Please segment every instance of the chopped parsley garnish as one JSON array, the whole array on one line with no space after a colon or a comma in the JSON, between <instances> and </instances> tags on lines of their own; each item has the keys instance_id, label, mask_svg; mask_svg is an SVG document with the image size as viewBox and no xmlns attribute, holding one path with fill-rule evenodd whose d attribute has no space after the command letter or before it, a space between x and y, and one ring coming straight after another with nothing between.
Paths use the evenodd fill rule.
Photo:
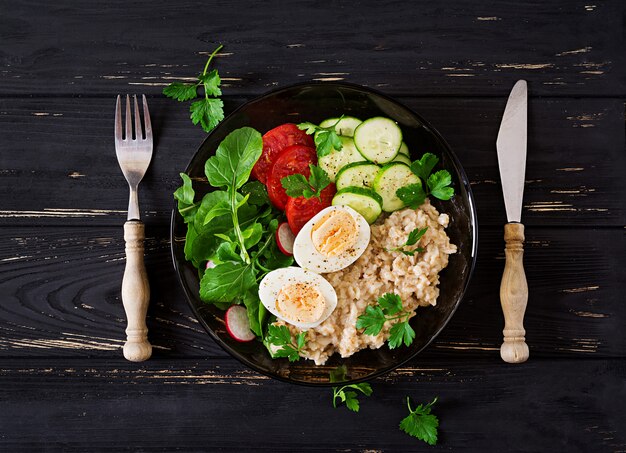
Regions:
<instances>
[{"instance_id":1,"label":"chopped parsley garnish","mask_svg":"<svg viewBox=\"0 0 626 453\"><path fill-rule=\"evenodd\" d=\"M388 345L390 349L394 349L403 344L408 347L413 341L415 337L415 332L408 322L412 312L403 310L401 297L396 294L392 293L387 293L378 298L377 306L367 306L365 313L358 317L356 325L357 329L364 329L364 333L368 335L378 335L387 321L395 321L390 330L390 336L388 340Z\"/></svg>"},{"instance_id":2,"label":"chopped parsley garnish","mask_svg":"<svg viewBox=\"0 0 626 453\"><path fill-rule=\"evenodd\" d=\"M312 123L308 122L301 123L296 126L301 130L306 131L306 134L310 135L314 134L314 142L316 146L318 157L323 157L329 155L333 150L340 151L342 148L342 142L336 131L335 127L343 117L343 116L338 119L336 123L328 127L321 127Z\"/></svg>"},{"instance_id":3,"label":"chopped parsley garnish","mask_svg":"<svg viewBox=\"0 0 626 453\"><path fill-rule=\"evenodd\" d=\"M281 179L281 183L288 196L295 198L302 196L307 199L315 197L320 198L322 190L328 186L331 182L325 170L312 164L309 164L310 172L310 176L308 180L301 174L295 174L287 176Z\"/></svg>"},{"instance_id":4,"label":"chopped parsley garnish","mask_svg":"<svg viewBox=\"0 0 626 453\"><path fill-rule=\"evenodd\" d=\"M405 243L395 248L391 249L387 249L387 251L398 251L406 255L411 256L415 255L415 253L420 253L425 250L421 247L417 247L411 250L406 250L405 247L413 246L420 240L427 230L428 226L422 229L416 228L410 232Z\"/></svg>"},{"instance_id":5,"label":"chopped parsley garnish","mask_svg":"<svg viewBox=\"0 0 626 453\"><path fill-rule=\"evenodd\" d=\"M406 206L416 209L423 204L427 196L431 195L441 200L449 200L454 194L454 189L450 186L452 179L450 173L446 170L441 170L431 174L432 170L439 161L438 157L430 153L425 153L420 160L414 161L411 165L411 171L421 179L421 182L408 185L400 188L396 191L396 195L404 202Z\"/></svg>"},{"instance_id":6,"label":"chopped parsley garnish","mask_svg":"<svg viewBox=\"0 0 626 453\"><path fill-rule=\"evenodd\" d=\"M409 397L407 397L407 404L410 414L400 422L400 429L411 436L421 440L431 445L436 445L438 438L438 431L439 421L437 417L431 413L431 408L437 401L437 397L425 406L421 404L414 409L411 408Z\"/></svg>"},{"instance_id":7,"label":"chopped parsley garnish","mask_svg":"<svg viewBox=\"0 0 626 453\"><path fill-rule=\"evenodd\" d=\"M296 336L295 341L292 337L291 333L287 327L283 325L281 326L270 324L268 327L268 331L266 340L270 345L281 347L273 352L274 357L287 357L291 363L300 360L302 350L306 344L307 338L306 340L307 331L301 332Z\"/></svg>"},{"instance_id":8,"label":"chopped parsley garnish","mask_svg":"<svg viewBox=\"0 0 626 453\"><path fill-rule=\"evenodd\" d=\"M190 117L194 125L200 124L202 128L205 132L210 132L224 118L223 103L219 98L222 94L220 87L221 81L218 71L214 69L208 72L209 65L214 57L224 46L220 45L211 54L206 64L202 73L198 75L197 82L189 83L174 82L167 86L163 90L163 94L180 102L196 99L198 97L197 88L202 85L204 89L204 98L197 100L190 105Z\"/></svg>"},{"instance_id":9,"label":"chopped parsley garnish","mask_svg":"<svg viewBox=\"0 0 626 453\"><path fill-rule=\"evenodd\" d=\"M370 396L373 392L371 384L363 382L365 383L343 385L343 386L333 387L333 407L337 408L337 403L344 403L348 409L354 412L359 412L360 406L358 399L358 392L360 392L366 396ZM330 382L341 382L346 380L346 369L345 365L343 365L330 372Z\"/></svg>"}]
</instances>

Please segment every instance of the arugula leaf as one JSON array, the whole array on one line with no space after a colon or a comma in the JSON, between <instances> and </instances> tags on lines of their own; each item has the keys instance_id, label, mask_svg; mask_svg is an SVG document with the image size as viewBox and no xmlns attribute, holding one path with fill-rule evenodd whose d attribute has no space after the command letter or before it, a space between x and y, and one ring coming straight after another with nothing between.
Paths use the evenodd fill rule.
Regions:
<instances>
[{"instance_id":1,"label":"arugula leaf","mask_svg":"<svg viewBox=\"0 0 626 453\"><path fill-rule=\"evenodd\" d=\"M163 90L163 94L169 97L177 100L181 102L193 99L197 96L197 88L198 84L194 84L174 82L167 86Z\"/></svg>"},{"instance_id":2,"label":"arugula leaf","mask_svg":"<svg viewBox=\"0 0 626 453\"><path fill-rule=\"evenodd\" d=\"M356 329L365 329L364 333L368 335L378 335L382 329L386 320L385 314L384 314L380 306L367 306L364 314L357 318Z\"/></svg>"},{"instance_id":3,"label":"arugula leaf","mask_svg":"<svg viewBox=\"0 0 626 453\"><path fill-rule=\"evenodd\" d=\"M263 233L263 228L261 224L257 222L255 222L242 231L242 236L244 239L244 245L247 249L252 247L257 244L261 240Z\"/></svg>"},{"instance_id":4,"label":"arugula leaf","mask_svg":"<svg viewBox=\"0 0 626 453\"><path fill-rule=\"evenodd\" d=\"M410 414L400 422L400 429L404 432L431 445L437 445L439 420L431 411L432 406L437 402L438 398L436 396L433 401L424 406L421 404L414 409L416 410L411 409L409 397L407 397L407 404Z\"/></svg>"},{"instance_id":5,"label":"arugula leaf","mask_svg":"<svg viewBox=\"0 0 626 453\"><path fill-rule=\"evenodd\" d=\"M258 294L258 285L255 285L243 295L242 300L243 303L246 307L251 330L259 337L263 336L262 326L264 325L265 317L267 313L265 307L261 303Z\"/></svg>"},{"instance_id":6,"label":"arugula leaf","mask_svg":"<svg viewBox=\"0 0 626 453\"><path fill-rule=\"evenodd\" d=\"M427 180L432 170L439 161L438 157L431 153L425 153L420 160L414 161L411 165L411 170L418 176L422 179Z\"/></svg>"},{"instance_id":7,"label":"arugula leaf","mask_svg":"<svg viewBox=\"0 0 626 453\"><path fill-rule=\"evenodd\" d=\"M194 125L200 124L202 128L205 132L209 132L214 129L217 124L224 119L223 103L220 99L206 98L193 102L190 106L190 117Z\"/></svg>"},{"instance_id":8,"label":"arugula leaf","mask_svg":"<svg viewBox=\"0 0 626 453\"><path fill-rule=\"evenodd\" d=\"M331 182L329 177L325 170L312 164L309 164L310 172L310 176L308 180L301 174L295 174L287 176L281 179L281 183L288 196L295 198L302 196L307 199L314 197L320 198L322 190L328 186Z\"/></svg>"},{"instance_id":9,"label":"arugula leaf","mask_svg":"<svg viewBox=\"0 0 626 453\"><path fill-rule=\"evenodd\" d=\"M417 247L412 250L406 250L405 247L415 245L427 231L428 227L422 229L416 228L410 232L405 243L395 248L391 249L387 249L387 251L398 251L408 256L412 256L416 253L420 253L425 250L421 247Z\"/></svg>"},{"instance_id":10,"label":"arugula leaf","mask_svg":"<svg viewBox=\"0 0 626 453\"><path fill-rule=\"evenodd\" d=\"M339 400L344 403L349 410L356 412L358 412L360 408L357 392L348 389L356 390L369 397L374 391L369 383L360 383L358 384L350 384L342 386L333 387L333 407L337 408L337 401ZM341 382L346 380L346 368L344 364L343 366L338 367L330 372L330 382Z\"/></svg>"},{"instance_id":11,"label":"arugula leaf","mask_svg":"<svg viewBox=\"0 0 626 453\"><path fill-rule=\"evenodd\" d=\"M198 97L197 90L198 86L202 85L204 89L204 98L193 102L190 106L191 119L194 125L200 124L205 132L210 132L224 117L223 102L216 97L223 95L220 88L221 80L217 70L214 69L207 73L208 68L215 55L224 47L220 44L212 53L208 59L203 71L197 78L198 81L194 83L186 83L174 82L167 86L163 90L163 94L180 102L194 99Z\"/></svg>"},{"instance_id":12,"label":"arugula leaf","mask_svg":"<svg viewBox=\"0 0 626 453\"><path fill-rule=\"evenodd\" d=\"M390 330L390 335L388 341L388 345L390 349L395 349L404 343L407 347L411 344L416 336L415 332L408 322L412 312L403 310L401 298L396 293L387 293L377 299L377 306L367 306L365 312L357 318L356 329L365 329L364 333L368 335L378 335L381 331L387 321L396 321Z\"/></svg>"},{"instance_id":13,"label":"arugula leaf","mask_svg":"<svg viewBox=\"0 0 626 453\"><path fill-rule=\"evenodd\" d=\"M228 261L237 262L241 262L241 258L236 252L235 248L235 244L231 242L222 242L218 247L215 253L217 259L221 262L230 262Z\"/></svg>"},{"instance_id":14,"label":"arugula leaf","mask_svg":"<svg viewBox=\"0 0 626 453\"><path fill-rule=\"evenodd\" d=\"M430 193L435 197L442 200L449 200L454 194L454 189L448 186L451 184L451 177L450 173L446 170L441 170L429 176L427 180L427 184L430 190Z\"/></svg>"},{"instance_id":15,"label":"arugula leaf","mask_svg":"<svg viewBox=\"0 0 626 453\"><path fill-rule=\"evenodd\" d=\"M302 350L306 344L306 331L298 333L295 344L292 339L291 333L287 327L283 325L281 326L270 324L268 327L268 332L265 340L270 344L281 348L274 351L274 357L283 357L288 358L290 362L298 361Z\"/></svg>"},{"instance_id":16,"label":"arugula leaf","mask_svg":"<svg viewBox=\"0 0 626 453\"><path fill-rule=\"evenodd\" d=\"M256 284L255 274L250 264L229 262L225 262L213 268L206 269L200 283L200 296L203 301L212 302L231 302L237 299Z\"/></svg>"},{"instance_id":17,"label":"arugula leaf","mask_svg":"<svg viewBox=\"0 0 626 453\"><path fill-rule=\"evenodd\" d=\"M261 206L269 203L269 199L267 190L266 186L262 183L258 181L249 181L242 186L240 190L242 194L249 196L248 201L249 204L254 205Z\"/></svg>"},{"instance_id":18,"label":"arugula leaf","mask_svg":"<svg viewBox=\"0 0 626 453\"><path fill-rule=\"evenodd\" d=\"M309 135L314 134L314 144L315 142L318 157L323 157L330 154L333 150L337 151L341 151L342 147L343 147L342 142L335 129L336 124L343 118L343 116L337 120L337 122L329 127L324 128L309 122L301 123L297 125L300 130L304 130Z\"/></svg>"},{"instance_id":19,"label":"arugula leaf","mask_svg":"<svg viewBox=\"0 0 626 453\"><path fill-rule=\"evenodd\" d=\"M178 203L178 209L186 224L192 222L198 209L199 203L194 203L195 194L190 177L184 173L179 173L183 181L183 185L174 192L174 196Z\"/></svg>"},{"instance_id":20,"label":"arugula leaf","mask_svg":"<svg viewBox=\"0 0 626 453\"><path fill-rule=\"evenodd\" d=\"M259 158L262 152L263 143L261 134L253 128L247 127L243 127L232 132L221 142L214 156L207 160L205 166L205 173L210 184L215 187L225 187L231 190L239 189L249 179L251 171L254 165Z\"/></svg>"}]
</instances>

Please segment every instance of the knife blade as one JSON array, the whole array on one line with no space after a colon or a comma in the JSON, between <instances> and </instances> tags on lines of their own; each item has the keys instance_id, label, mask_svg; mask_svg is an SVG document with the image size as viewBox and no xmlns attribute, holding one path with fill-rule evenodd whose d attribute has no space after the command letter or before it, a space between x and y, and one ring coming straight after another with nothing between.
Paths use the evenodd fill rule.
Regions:
<instances>
[{"instance_id":1,"label":"knife blade","mask_svg":"<svg viewBox=\"0 0 626 453\"><path fill-rule=\"evenodd\" d=\"M529 349L525 341L525 332L523 321L528 299L528 287L523 265L524 226L521 222L521 216L525 174L527 146L527 82L521 79L514 86L508 99L496 143L499 168L508 223L504 226L505 252L506 261L500 289L500 297L505 323L503 331L504 340L500 349L501 358L507 363L521 363L529 358Z\"/></svg>"},{"instance_id":2,"label":"knife blade","mask_svg":"<svg viewBox=\"0 0 626 453\"><path fill-rule=\"evenodd\" d=\"M509 96L496 142L498 160L507 217L509 222L521 222L522 203L524 187L527 146L527 84L525 80L519 80L514 86Z\"/></svg>"}]
</instances>

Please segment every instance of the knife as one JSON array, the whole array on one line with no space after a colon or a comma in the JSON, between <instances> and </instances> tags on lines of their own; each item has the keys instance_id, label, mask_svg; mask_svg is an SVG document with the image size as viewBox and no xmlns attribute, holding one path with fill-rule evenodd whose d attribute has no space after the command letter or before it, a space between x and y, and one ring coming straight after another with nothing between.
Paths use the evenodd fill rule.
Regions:
<instances>
[{"instance_id":1,"label":"knife","mask_svg":"<svg viewBox=\"0 0 626 453\"><path fill-rule=\"evenodd\" d=\"M524 226L521 222L522 203L524 186L527 145L527 84L525 80L519 80L514 86L508 99L496 143L499 168L508 223L504 226L505 252L506 261L500 289L500 298L505 321L503 332L504 340L500 349L501 358L507 363L523 363L529 358L529 349L525 341L525 332L523 320L528 298L528 287L523 265Z\"/></svg>"}]
</instances>

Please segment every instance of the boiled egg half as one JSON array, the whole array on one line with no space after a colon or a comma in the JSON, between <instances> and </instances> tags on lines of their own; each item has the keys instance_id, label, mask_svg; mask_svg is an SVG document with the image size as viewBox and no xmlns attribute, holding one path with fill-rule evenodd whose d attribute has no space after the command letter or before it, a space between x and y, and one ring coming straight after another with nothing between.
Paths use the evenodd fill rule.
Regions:
<instances>
[{"instance_id":1,"label":"boiled egg half","mask_svg":"<svg viewBox=\"0 0 626 453\"><path fill-rule=\"evenodd\" d=\"M371 231L370 226L364 217L353 209L347 206L331 206L322 210L306 223L296 237L293 249L293 254L296 262L303 268L314 272L325 273L334 272L345 268L357 260L363 253L369 244Z\"/></svg>"},{"instance_id":2,"label":"boiled egg half","mask_svg":"<svg viewBox=\"0 0 626 453\"><path fill-rule=\"evenodd\" d=\"M337 305L337 296L335 290L327 280L320 275L297 267L287 267L271 271L263 278L259 285L259 298L266 309L280 319L299 328L311 328L315 327L328 318Z\"/></svg>"}]
</instances>

